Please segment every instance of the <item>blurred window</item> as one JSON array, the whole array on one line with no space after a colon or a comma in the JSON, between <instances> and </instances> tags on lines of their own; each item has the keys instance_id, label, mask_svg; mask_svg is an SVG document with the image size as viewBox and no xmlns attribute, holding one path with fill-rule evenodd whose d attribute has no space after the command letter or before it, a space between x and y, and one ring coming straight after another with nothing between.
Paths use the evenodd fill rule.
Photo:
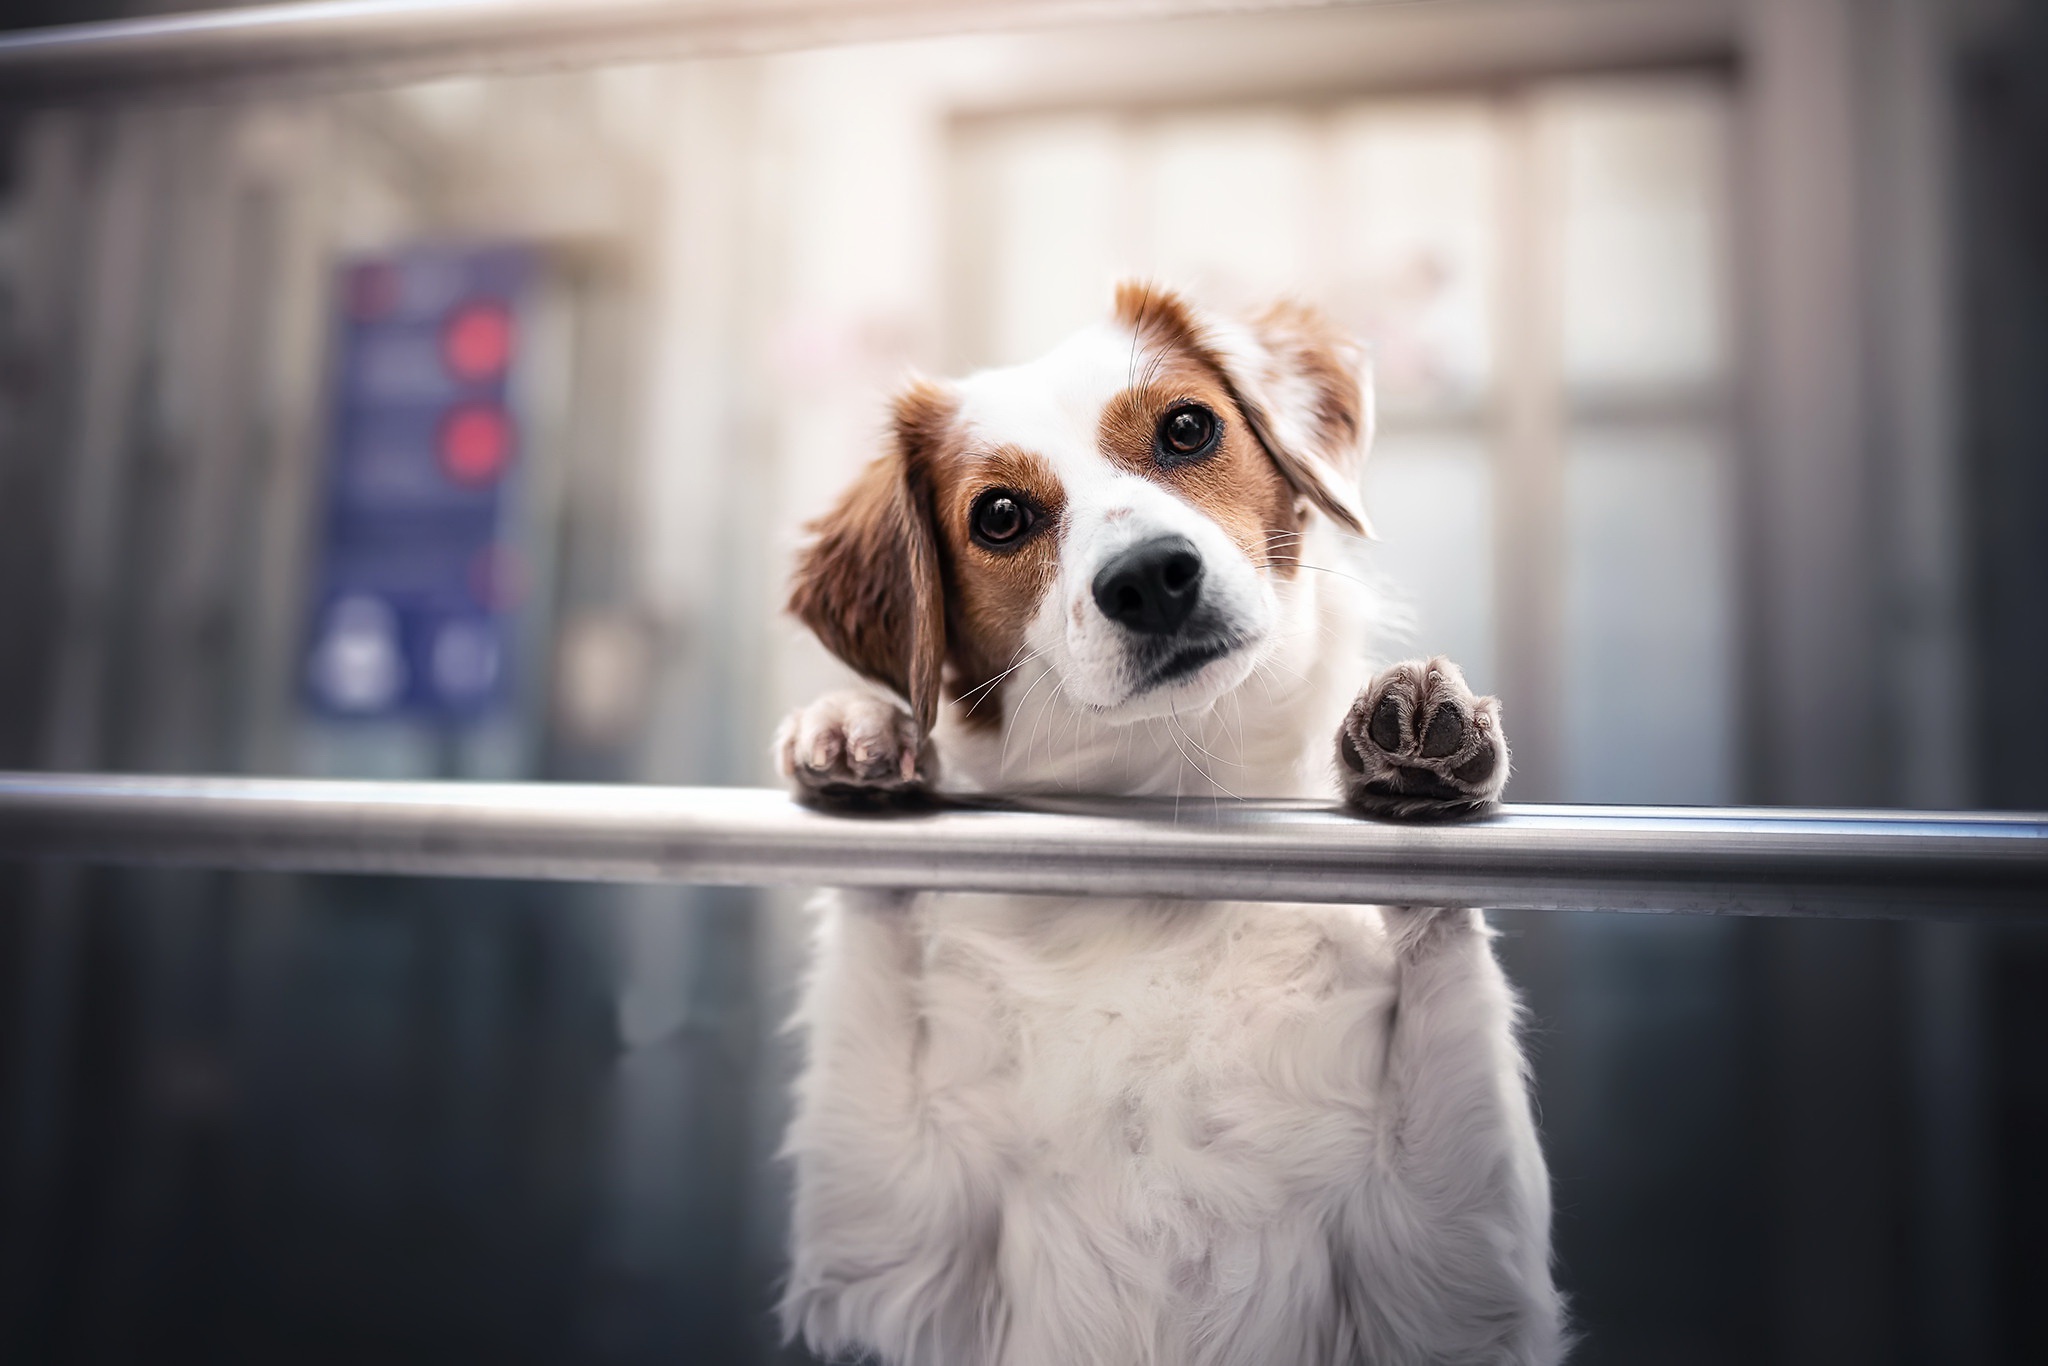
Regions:
<instances>
[{"instance_id":1,"label":"blurred window","mask_svg":"<svg viewBox=\"0 0 2048 1366\"><path fill-rule=\"evenodd\" d=\"M1330 305L1373 343L1381 401L1393 423L1418 409L1474 408L1488 399L1495 365L1495 315L1499 265L1498 222L1499 132L1493 110L1483 102L1461 102L1415 107L1365 106L1344 111L1331 120L1336 258L1332 263Z\"/></svg>"},{"instance_id":2,"label":"blurred window","mask_svg":"<svg viewBox=\"0 0 2048 1366\"><path fill-rule=\"evenodd\" d=\"M1564 792L1569 799L1612 802L1678 803L1733 799L1735 635L1725 540L1729 519L1725 451L1718 434L1695 425L1587 426L1574 432L1565 463L1566 550L1563 601Z\"/></svg>"},{"instance_id":3,"label":"blurred window","mask_svg":"<svg viewBox=\"0 0 2048 1366\"><path fill-rule=\"evenodd\" d=\"M1718 88L1695 85L1606 84L1563 89L1538 101L1538 115L1555 144L1561 256L1563 372L1575 397L1678 389L1696 395L1719 388L1724 373L1724 107Z\"/></svg>"}]
</instances>

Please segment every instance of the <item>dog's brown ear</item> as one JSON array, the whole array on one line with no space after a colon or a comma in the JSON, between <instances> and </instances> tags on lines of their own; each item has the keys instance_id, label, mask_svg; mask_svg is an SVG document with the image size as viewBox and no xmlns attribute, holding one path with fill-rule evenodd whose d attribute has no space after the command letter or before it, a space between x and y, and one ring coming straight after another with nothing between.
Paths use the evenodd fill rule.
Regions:
<instances>
[{"instance_id":1,"label":"dog's brown ear","mask_svg":"<svg viewBox=\"0 0 2048 1366\"><path fill-rule=\"evenodd\" d=\"M928 733L937 720L945 645L944 608L929 472L933 450L951 424L955 404L945 389L918 380L896 399L891 447L868 466L832 510L809 526L813 538L798 556L787 608L836 656L860 674L895 691L909 703L920 730Z\"/></svg>"},{"instance_id":2,"label":"dog's brown ear","mask_svg":"<svg viewBox=\"0 0 2048 1366\"><path fill-rule=\"evenodd\" d=\"M1264 449L1294 489L1341 525L1366 536L1371 534L1357 489L1358 476L1372 437L1374 414L1369 366L1361 348L1314 309L1289 301L1277 303L1245 324L1215 319L1171 291L1143 281L1125 281L1116 288L1115 316L1148 346L1178 349L1198 356L1224 380Z\"/></svg>"},{"instance_id":3,"label":"dog's brown ear","mask_svg":"<svg viewBox=\"0 0 2048 1366\"><path fill-rule=\"evenodd\" d=\"M1370 369L1362 348L1315 310L1290 301L1277 303L1239 328L1226 326L1213 330L1211 346L1242 407L1266 449L1295 490L1344 527L1363 535L1372 535L1358 491L1358 479L1373 436L1374 414Z\"/></svg>"}]
</instances>

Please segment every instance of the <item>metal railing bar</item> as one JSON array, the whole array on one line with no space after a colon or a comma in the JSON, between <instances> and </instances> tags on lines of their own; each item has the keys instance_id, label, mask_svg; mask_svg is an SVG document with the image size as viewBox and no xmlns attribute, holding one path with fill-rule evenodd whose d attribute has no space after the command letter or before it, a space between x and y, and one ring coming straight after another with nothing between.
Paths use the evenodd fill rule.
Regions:
<instances>
[{"instance_id":1,"label":"metal railing bar","mask_svg":"<svg viewBox=\"0 0 2048 1366\"><path fill-rule=\"evenodd\" d=\"M341 74L370 79L418 79L452 70L528 69L770 51L847 42L1046 27L1072 23L1415 3L1411 0L311 0L307 2L51 27L0 37L0 102L27 101L136 85Z\"/></svg>"},{"instance_id":2,"label":"metal railing bar","mask_svg":"<svg viewBox=\"0 0 2048 1366\"><path fill-rule=\"evenodd\" d=\"M1477 905L1500 908L1792 915L1884 915L1967 920L2048 917L2048 813L2013 815L1822 810L1513 806L1485 819L1432 825L1363 820L1314 803L1073 799L947 804L911 813L847 815L808 810L777 791L747 789L0 773L0 856L280 871L608 881L828 885L1164 898Z\"/></svg>"}]
</instances>

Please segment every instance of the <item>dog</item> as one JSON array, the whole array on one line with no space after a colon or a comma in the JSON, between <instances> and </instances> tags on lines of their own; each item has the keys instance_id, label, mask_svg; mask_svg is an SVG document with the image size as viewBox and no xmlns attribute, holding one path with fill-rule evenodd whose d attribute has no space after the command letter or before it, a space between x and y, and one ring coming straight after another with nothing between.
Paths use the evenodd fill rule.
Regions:
<instances>
[{"instance_id":1,"label":"dog","mask_svg":"<svg viewBox=\"0 0 2048 1366\"><path fill-rule=\"evenodd\" d=\"M1138 902L1032 896L824 893L812 967L795 1020L807 1047L783 1154L794 1166L791 1266L780 1309L784 1329L823 1355L912 1366L1272 1366L1276 1363L1551 1363L1567 1346L1549 1252L1549 1191L1515 1030L1517 1006L1476 910ZM1497 700L1474 696L1449 660L1400 662L1359 686L1375 594L1336 567L1368 526L1356 488L1374 417L1363 353L1313 309L1283 302L1244 322L1215 317L1162 287L1120 285L1111 317L1033 362L945 383L914 381L895 399L891 437L798 553L789 610L874 689L833 694L795 712L777 733L778 764L802 800L828 803L943 791L1341 798L1370 816L1422 818L1481 811L1498 801L1511 761Z\"/></svg>"}]
</instances>

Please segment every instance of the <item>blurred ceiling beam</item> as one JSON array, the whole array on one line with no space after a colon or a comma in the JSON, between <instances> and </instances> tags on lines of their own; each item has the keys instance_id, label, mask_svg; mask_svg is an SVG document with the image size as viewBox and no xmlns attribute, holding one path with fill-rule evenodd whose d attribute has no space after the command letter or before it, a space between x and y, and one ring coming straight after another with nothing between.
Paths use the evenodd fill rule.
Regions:
<instances>
[{"instance_id":1,"label":"blurred ceiling beam","mask_svg":"<svg viewBox=\"0 0 2048 1366\"><path fill-rule=\"evenodd\" d=\"M580 65L781 50L846 42L1140 20L1321 10L1507 10L1506 0L1059 0L609 0L315 0L311 3L270 5L30 30L0 38L0 104L66 102L189 84L377 84L457 72L549 69Z\"/></svg>"},{"instance_id":2,"label":"blurred ceiling beam","mask_svg":"<svg viewBox=\"0 0 2048 1366\"><path fill-rule=\"evenodd\" d=\"M953 101L960 116L1116 106L1139 108L1273 101L1276 73L1283 71L1289 102L1473 91L1474 87L1506 86L1563 75L1736 65L1743 51L1747 0L1423 0L1419 3L1319 6L1282 24L1220 17L1206 24L1109 23L1078 31L1041 31L1014 38L1003 70L983 73ZM1219 24L1233 27L1227 42L1213 31Z\"/></svg>"}]
</instances>

